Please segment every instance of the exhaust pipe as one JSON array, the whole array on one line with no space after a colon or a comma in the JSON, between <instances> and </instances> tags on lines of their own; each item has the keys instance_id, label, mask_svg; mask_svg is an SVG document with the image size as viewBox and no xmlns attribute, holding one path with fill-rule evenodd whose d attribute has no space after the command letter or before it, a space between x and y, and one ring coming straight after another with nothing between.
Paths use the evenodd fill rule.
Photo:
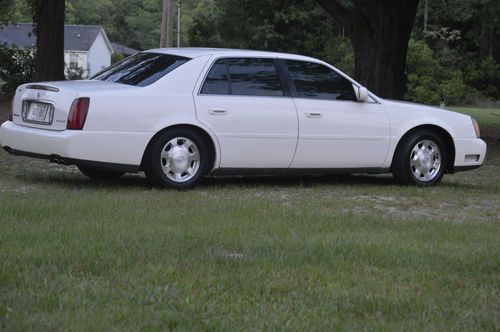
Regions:
<instances>
[{"instance_id":1,"label":"exhaust pipe","mask_svg":"<svg viewBox=\"0 0 500 332\"><path fill-rule=\"evenodd\" d=\"M62 157L57 155L51 155L50 158L50 162L52 162L60 165L64 165L66 166L70 164Z\"/></svg>"},{"instance_id":2,"label":"exhaust pipe","mask_svg":"<svg viewBox=\"0 0 500 332\"><path fill-rule=\"evenodd\" d=\"M3 149L8 153L11 155L15 154L14 153L13 150L9 147L8 146L4 146Z\"/></svg>"}]
</instances>

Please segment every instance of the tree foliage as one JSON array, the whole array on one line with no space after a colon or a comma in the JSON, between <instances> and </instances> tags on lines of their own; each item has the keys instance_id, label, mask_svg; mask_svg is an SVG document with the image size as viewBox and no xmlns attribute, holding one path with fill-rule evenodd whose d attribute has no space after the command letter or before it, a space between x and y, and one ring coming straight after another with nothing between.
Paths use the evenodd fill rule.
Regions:
<instances>
[{"instance_id":1,"label":"tree foliage","mask_svg":"<svg viewBox=\"0 0 500 332\"><path fill-rule=\"evenodd\" d=\"M449 72L459 73L462 80L466 87L462 100L457 102L475 103L479 100L485 101L491 99L496 100L500 99L500 74L499 70L500 56L500 2L489 0L436 0L428 2L428 30L424 31L424 10L423 1L419 8L415 22L412 39L424 42L431 49L434 61ZM439 70L434 72L434 80L440 82L444 79ZM407 88L410 95L415 85L410 83ZM416 70L415 66L407 68L409 75ZM420 86L421 91L426 87ZM422 100L427 103L431 100Z\"/></svg>"},{"instance_id":2,"label":"tree foliage","mask_svg":"<svg viewBox=\"0 0 500 332\"><path fill-rule=\"evenodd\" d=\"M1 89L3 93L9 94L15 91L16 87L27 82L32 81L35 57L35 50L32 48L20 49L12 45L8 47L4 45L0 45L0 81L4 82Z\"/></svg>"},{"instance_id":3,"label":"tree foliage","mask_svg":"<svg viewBox=\"0 0 500 332\"><path fill-rule=\"evenodd\" d=\"M446 68L441 65L434 55L434 53L425 42L412 40L409 45L409 51L407 67L408 69L408 78L406 98L413 101L437 105L443 100L447 104L456 104L463 99L465 92L465 86L461 71L454 69Z\"/></svg>"},{"instance_id":4,"label":"tree foliage","mask_svg":"<svg viewBox=\"0 0 500 332\"><path fill-rule=\"evenodd\" d=\"M368 52L386 36L375 38L375 45L362 41L357 43L353 26L386 24L403 10L377 12L377 3L394 3L395 8L405 1L355 0L322 1L318 0L182 0L182 26L181 45L186 46L204 46L246 48L289 52L314 56L329 62L373 88L374 84L362 77L374 70L364 66L376 57ZM405 97L412 100L434 104L443 96L448 103L472 102L479 99L500 99L500 0L421 0L414 21L408 52L406 70L402 75L401 88L406 84ZM66 0L66 24L103 25L110 40L139 49L157 48L159 43L162 0ZM0 22L31 22L31 15L28 0L0 0ZM396 51L405 48L399 45L389 49L384 57L388 59L396 58ZM321 2L335 5L340 13L327 12L320 6ZM171 14L176 34L176 1L171 1ZM378 68L394 68L392 64L381 64ZM386 75L380 82L394 80ZM424 32L424 20L427 16L427 28ZM341 15L342 10L350 15Z\"/></svg>"},{"instance_id":5,"label":"tree foliage","mask_svg":"<svg viewBox=\"0 0 500 332\"><path fill-rule=\"evenodd\" d=\"M67 23L75 24L94 25L103 25L110 40L127 45L134 48L143 49L158 47L160 30L161 14L161 0L70 0L67 13Z\"/></svg>"},{"instance_id":6,"label":"tree foliage","mask_svg":"<svg viewBox=\"0 0 500 332\"><path fill-rule=\"evenodd\" d=\"M14 12L15 4L15 0L0 0L0 29L2 25L11 21Z\"/></svg>"},{"instance_id":7,"label":"tree foliage","mask_svg":"<svg viewBox=\"0 0 500 332\"><path fill-rule=\"evenodd\" d=\"M342 36L342 30L337 27L332 19L313 1L267 0L200 0L194 9L194 13L187 34L189 46L207 46L279 51L308 55L317 57L336 63L338 67L352 74L353 66L352 48L349 41Z\"/></svg>"}]
</instances>

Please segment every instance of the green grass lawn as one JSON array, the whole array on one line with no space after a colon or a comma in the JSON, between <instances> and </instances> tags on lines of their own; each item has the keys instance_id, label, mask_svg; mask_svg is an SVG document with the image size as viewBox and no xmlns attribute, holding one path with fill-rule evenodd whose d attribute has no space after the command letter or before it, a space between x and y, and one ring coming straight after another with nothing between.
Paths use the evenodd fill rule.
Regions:
<instances>
[{"instance_id":1,"label":"green grass lawn","mask_svg":"<svg viewBox=\"0 0 500 332\"><path fill-rule=\"evenodd\" d=\"M209 178L192 191L154 190L148 186L142 175L128 175L116 182L100 183L89 181L73 167L64 167L39 160L11 156L0 150L0 331L27 330L265 330L458 330L499 331L500 325L500 143L490 138L486 163L481 169L446 176L439 186L426 189L395 186L390 176L234 177ZM492 128L486 117L474 115L486 131ZM5 118L5 102L0 117Z\"/></svg>"}]
</instances>

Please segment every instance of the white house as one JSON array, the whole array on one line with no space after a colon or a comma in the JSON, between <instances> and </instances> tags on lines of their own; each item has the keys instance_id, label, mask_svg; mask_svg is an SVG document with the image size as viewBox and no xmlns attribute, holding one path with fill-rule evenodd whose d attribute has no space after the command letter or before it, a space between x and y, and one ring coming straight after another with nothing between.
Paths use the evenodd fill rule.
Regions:
<instances>
[{"instance_id":1,"label":"white house","mask_svg":"<svg viewBox=\"0 0 500 332\"><path fill-rule=\"evenodd\" d=\"M66 67L81 67L84 72L84 77L90 76L98 72L111 64L111 56L114 52L113 48L102 26L65 25L64 35L64 59ZM7 25L0 29L0 44L5 44L8 46L14 45L19 48L36 47L36 37L32 32L32 23L23 23L25 24Z\"/></svg>"}]
</instances>

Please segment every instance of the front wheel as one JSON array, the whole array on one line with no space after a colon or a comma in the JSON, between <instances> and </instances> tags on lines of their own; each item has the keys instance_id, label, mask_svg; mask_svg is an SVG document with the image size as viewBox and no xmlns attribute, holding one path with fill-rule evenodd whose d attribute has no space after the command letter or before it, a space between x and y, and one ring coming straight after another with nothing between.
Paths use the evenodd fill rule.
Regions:
<instances>
[{"instance_id":1,"label":"front wheel","mask_svg":"<svg viewBox=\"0 0 500 332\"><path fill-rule=\"evenodd\" d=\"M181 189L186 189L194 186L199 183L209 167L208 163L209 159L207 144L197 132L187 129L175 129L161 134L153 143L152 147L146 156L144 170L149 181L155 185L161 187L169 187Z\"/></svg>"},{"instance_id":2,"label":"front wheel","mask_svg":"<svg viewBox=\"0 0 500 332\"><path fill-rule=\"evenodd\" d=\"M395 153L394 160L392 167L392 172L397 181L403 184L414 184L420 186L429 186L438 183L443 177L447 164L447 158L445 146L439 136L428 130L420 130L411 134L402 141Z\"/></svg>"}]
</instances>

